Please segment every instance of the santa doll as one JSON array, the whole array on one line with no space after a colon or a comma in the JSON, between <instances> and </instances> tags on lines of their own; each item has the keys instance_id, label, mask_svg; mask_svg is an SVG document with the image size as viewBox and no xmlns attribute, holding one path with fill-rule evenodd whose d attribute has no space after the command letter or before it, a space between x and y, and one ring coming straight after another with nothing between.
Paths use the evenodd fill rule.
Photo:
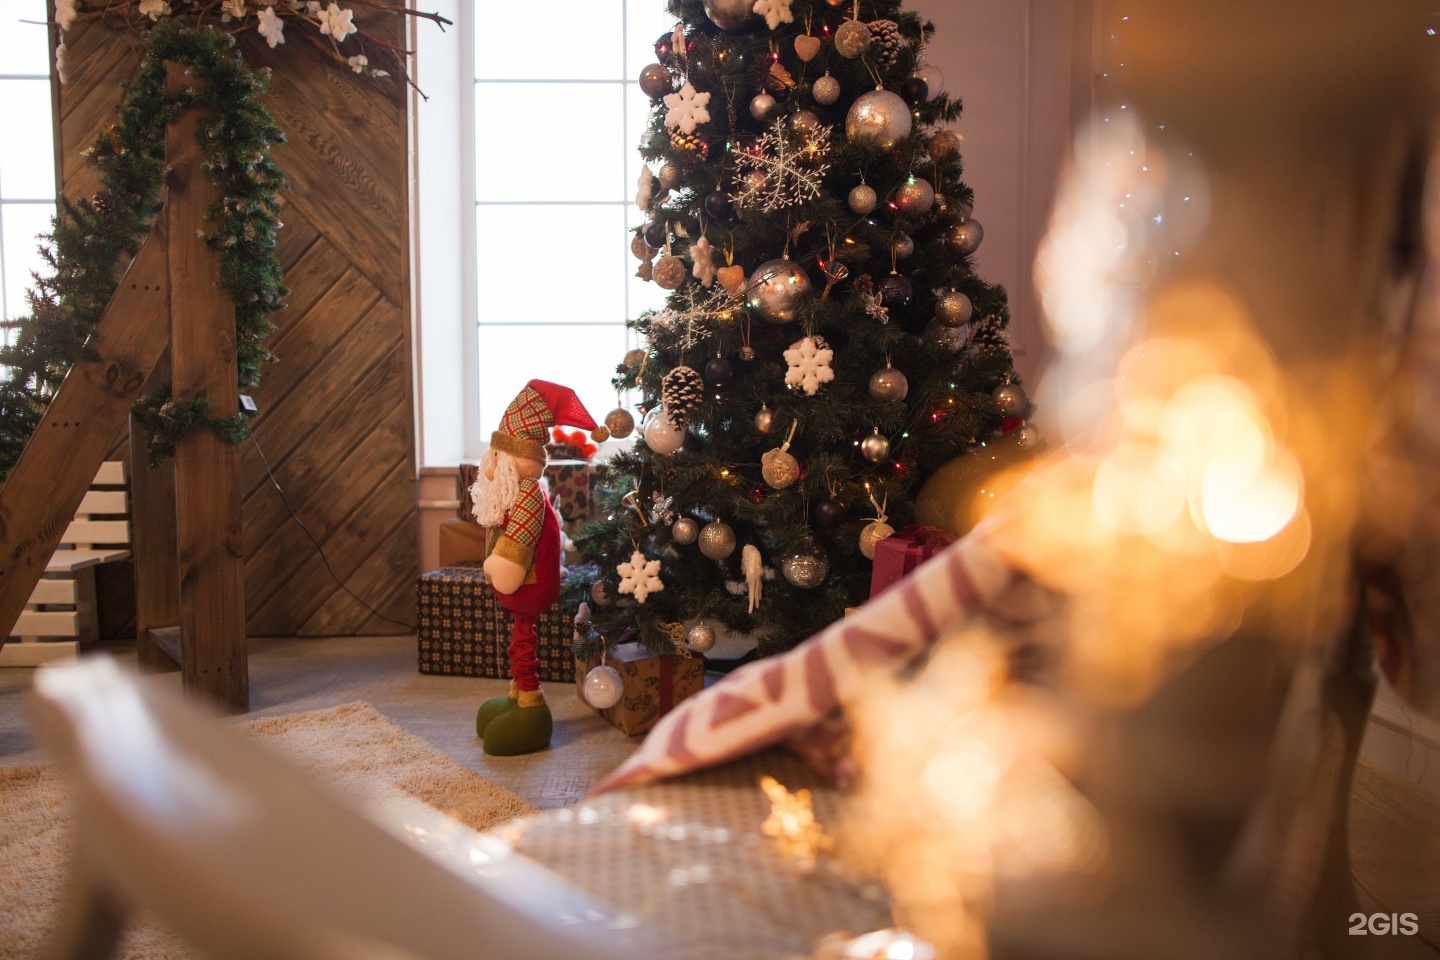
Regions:
<instances>
[{"instance_id":1,"label":"santa doll","mask_svg":"<svg viewBox=\"0 0 1440 960\"><path fill-rule=\"evenodd\" d=\"M477 712L476 729L488 755L518 755L547 748L554 723L539 684L536 619L558 599L561 567L561 535L559 519L540 482L546 463L545 443L551 428L557 424L594 430L597 426L572 389L542 380L531 380L508 407L470 490L476 521L488 529L484 573L500 604L511 612L513 621L509 656L512 680L508 695L487 700Z\"/></svg>"}]
</instances>

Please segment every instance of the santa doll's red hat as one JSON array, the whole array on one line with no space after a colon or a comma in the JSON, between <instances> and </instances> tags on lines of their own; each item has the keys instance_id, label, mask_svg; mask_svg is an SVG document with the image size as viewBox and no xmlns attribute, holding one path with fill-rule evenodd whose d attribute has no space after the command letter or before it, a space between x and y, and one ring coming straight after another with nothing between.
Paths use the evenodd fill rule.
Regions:
<instances>
[{"instance_id":1,"label":"santa doll's red hat","mask_svg":"<svg viewBox=\"0 0 1440 960\"><path fill-rule=\"evenodd\" d=\"M548 438L550 428L559 425L593 430L597 425L572 388L533 378L506 409L500 428L492 434L491 444L494 448L521 458L544 461L546 457L544 445Z\"/></svg>"}]
</instances>

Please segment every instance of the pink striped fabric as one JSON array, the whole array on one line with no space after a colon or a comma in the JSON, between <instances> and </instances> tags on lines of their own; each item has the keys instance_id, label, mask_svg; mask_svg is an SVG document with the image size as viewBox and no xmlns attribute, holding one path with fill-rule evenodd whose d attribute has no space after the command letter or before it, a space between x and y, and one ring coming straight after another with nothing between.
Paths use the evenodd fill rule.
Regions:
<instances>
[{"instance_id":1,"label":"pink striped fabric","mask_svg":"<svg viewBox=\"0 0 1440 960\"><path fill-rule=\"evenodd\" d=\"M1011 581L1013 573L987 539L988 522L941 552L897 585L788 653L751 663L682 703L659 722L635 754L596 786L594 793L670 777L707 767L786 741L799 744L803 755L806 739L834 740L833 710L861 694L863 668L882 661L899 666L919 656L935 642L941 632L982 608Z\"/></svg>"}]
</instances>

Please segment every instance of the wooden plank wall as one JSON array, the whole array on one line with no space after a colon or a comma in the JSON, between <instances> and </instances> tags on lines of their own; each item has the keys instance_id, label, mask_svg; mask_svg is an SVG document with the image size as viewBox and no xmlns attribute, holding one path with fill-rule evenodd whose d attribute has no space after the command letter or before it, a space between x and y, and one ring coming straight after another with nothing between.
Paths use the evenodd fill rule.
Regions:
<instances>
[{"instance_id":1,"label":"wooden plank wall","mask_svg":"<svg viewBox=\"0 0 1440 960\"><path fill-rule=\"evenodd\" d=\"M280 253L291 295L267 344L280 360L264 369L254 432L292 508L316 538L340 581L382 615L406 625L415 623L414 579L419 570L411 377L406 170L406 94L401 79L368 79L345 72L298 36L272 51L252 33L240 42L250 64L274 69L267 103L288 137L274 155L293 185L285 194ZM250 636L378 634L406 632L404 628L368 611L340 587L282 501L252 444L241 449L247 631ZM91 195L97 180L80 153L111 120L136 61L125 35L96 22L86 22L65 35L72 80L59 88L59 132L63 189L70 197ZM405 25L398 16L356 10L363 31L403 45Z\"/></svg>"}]
</instances>

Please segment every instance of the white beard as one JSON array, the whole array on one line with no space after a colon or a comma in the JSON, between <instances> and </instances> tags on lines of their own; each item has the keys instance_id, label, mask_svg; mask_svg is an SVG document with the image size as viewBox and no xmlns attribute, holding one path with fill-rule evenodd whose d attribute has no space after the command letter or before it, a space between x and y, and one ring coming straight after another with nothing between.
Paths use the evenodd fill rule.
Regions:
<instances>
[{"instance_id":1,"label":"white beard","mask_svg":"<svg viewBox=\"0 0 1440 960\"><path fill-rule=\"evenodd\" d=\"M514 458L510 455L501 451L492 449L486 456L494 459L494 480L486 478L486 463L482 461L477 477L469 491L477 522L484 527L495 527L503 524L506 514L514 507L519 495L519 474Z\"/></svg>"}]
</instances>

